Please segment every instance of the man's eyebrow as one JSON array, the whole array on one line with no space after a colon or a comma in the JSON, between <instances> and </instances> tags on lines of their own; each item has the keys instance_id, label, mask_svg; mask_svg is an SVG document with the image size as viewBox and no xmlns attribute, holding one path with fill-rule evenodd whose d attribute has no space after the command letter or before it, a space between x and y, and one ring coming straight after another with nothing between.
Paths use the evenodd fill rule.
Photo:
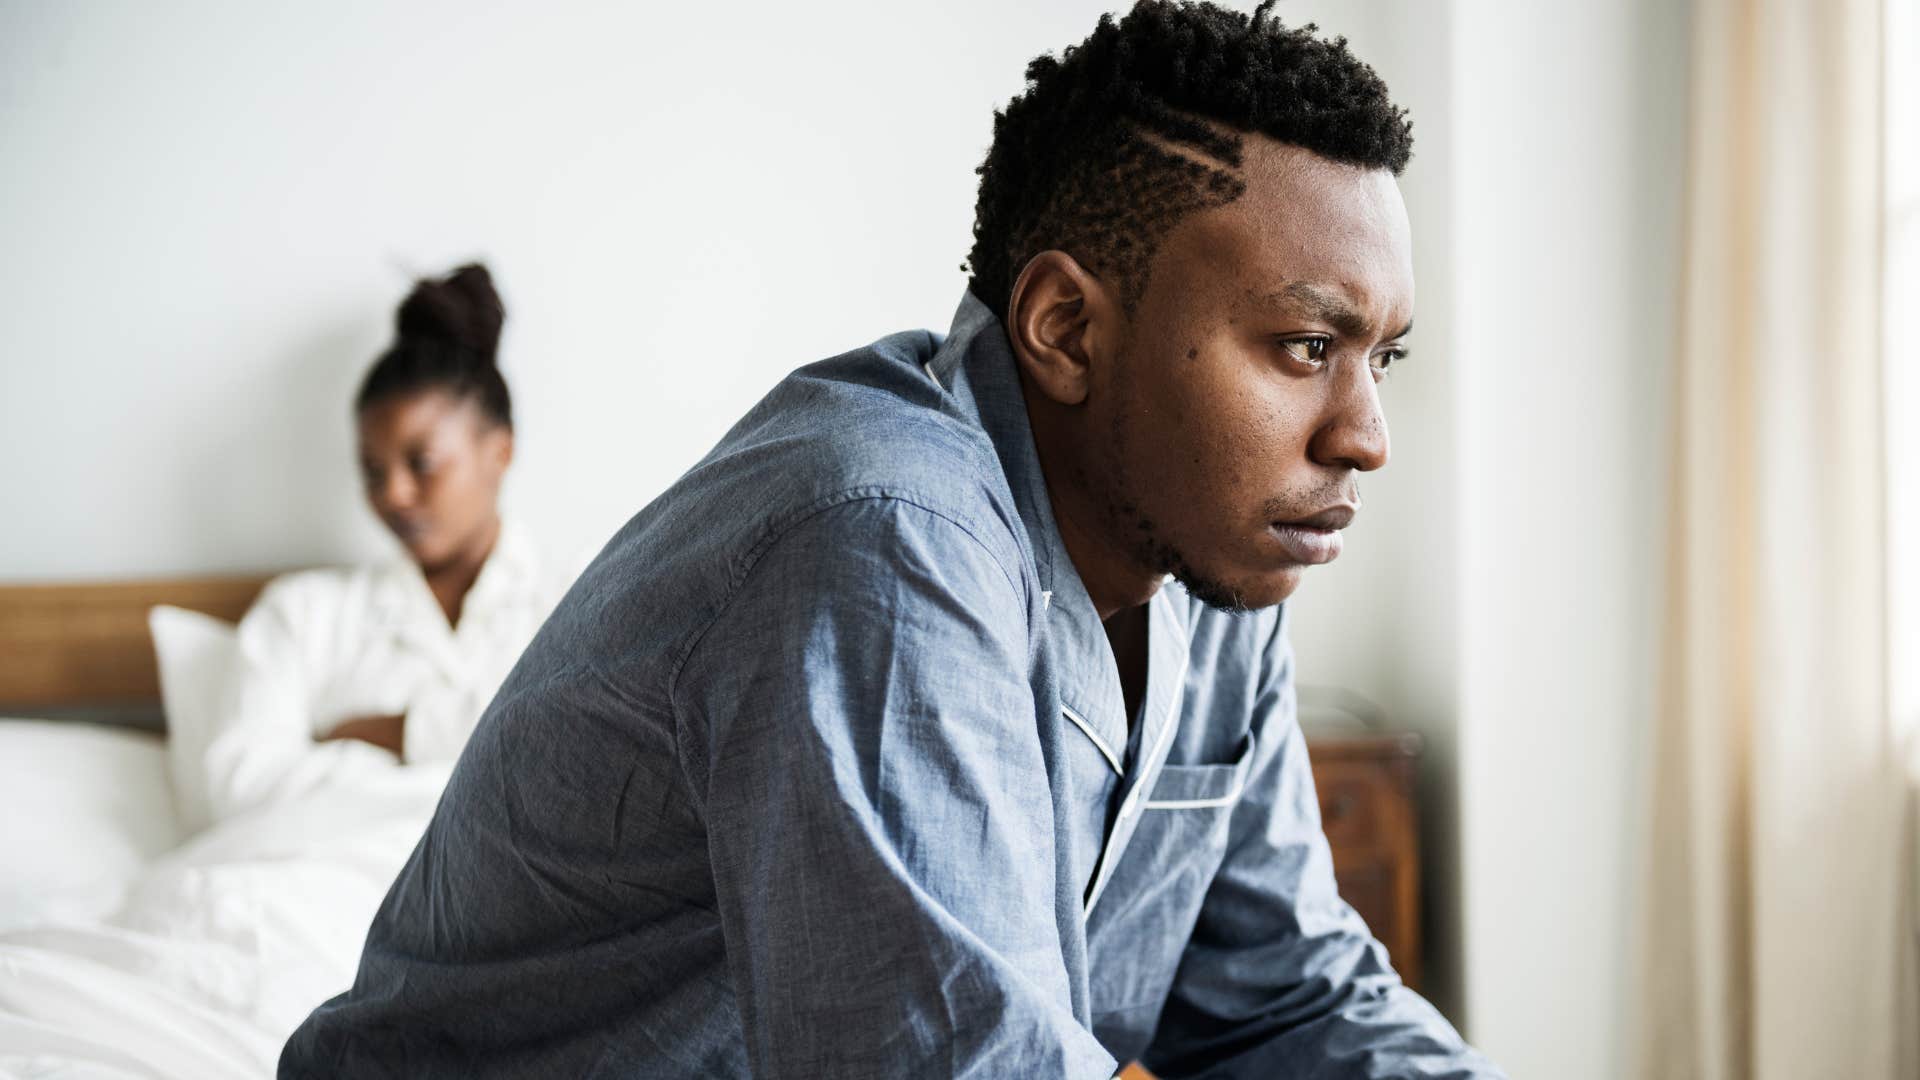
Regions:
<instances>
[{"instance_id":1,"label":"man's eyebrow","mask_svg":"<svg viewBox=\"0 0 1920 1080\"><path fill-rule=\"evenodd\" d=\"M1360 338L1367 336L1371 328L1367 318L1336 292L1308 282L1294 282L1273 293L1262 295L1255 294L1255 299L1264 306L1287 306L1304 309L1308 315L1326 323L1345 337ZM1411 332L1413 324L1410 320L1391 340L1402 338Z\"/></svg>"}]
</instances>

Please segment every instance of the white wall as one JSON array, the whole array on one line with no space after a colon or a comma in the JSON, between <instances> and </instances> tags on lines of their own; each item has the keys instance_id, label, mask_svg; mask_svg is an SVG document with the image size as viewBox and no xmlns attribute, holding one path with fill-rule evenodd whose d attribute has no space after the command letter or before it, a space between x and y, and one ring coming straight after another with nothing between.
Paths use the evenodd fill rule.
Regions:
<instances>
[{"instance_id":1,"label":"white wall","mask_svg":"<svg viewBox=\"0 0 1920 1080\"><path fill-rule=\"evenodd\" d=\"M962 288L975 181L995 107L1018 89L1027 58L1085 35L1100 2L686 6L374 4L9 5L0 0L0 500L0 581L258 569L357 559L386 549L354 486L347 401L412 274L484 255L511 309L502 359L516 392L520 452L507 501L551 548L593 546L701 454L741 411L789 368L906 326L944 327ZM1436 997L1516 1076L1611 1080L1622 1072L1641 727L1649 699L1673 253L1667 240L1678 176L1685 5L1465 0L1286 0L1281 14L1347 34L1413 110L1418 150L1403 184L1416 233L1419 309L1414 358L1387 386L1394 464L1363 487L1368 504L1341 563L1313 577L1295 605L1303 678L1362 691L1425 736L1430 974Z\"/></svg>"},{"instance_id":2,"label":"white wall","mask_svg":"<svg viewBox=\"0 0 1920 1080\"><path fill-rule=\"evenodd\" d=\"M1459 749L1468 1015L1477 1038L1516 1075L1609 1080L1627 1075L1639 903L1642 771L1657 662L1668 408L1678 284L1675 227L1683 161L1688 5L1646 0L1615 4L1458 0L1450 45L1453 69L1453 267L1457 312L1461 648Z\"/></svg>"},{"instance_id":3,"label":"white wall","mask_svg":"<svg viewBox=\"0 0 1920 1080\"><path fill-rule=\"evenodd\" d=\"M0 507L0 581L268 568L354 559L386 549L356 494L347 402L365 366L383 345L408 276L478 255L491 261L511 311L501 357L517 398L520 455L507 500L555 548L595 545L692 462L785 370L902 328L946 325L963 287L977 165L990 138L991 110L1018 90L1028 57L1086 32L1099 3L903 5L874 1L813 5L144 4L95 2L0 6Z\"/></svg>"}]
</instances>

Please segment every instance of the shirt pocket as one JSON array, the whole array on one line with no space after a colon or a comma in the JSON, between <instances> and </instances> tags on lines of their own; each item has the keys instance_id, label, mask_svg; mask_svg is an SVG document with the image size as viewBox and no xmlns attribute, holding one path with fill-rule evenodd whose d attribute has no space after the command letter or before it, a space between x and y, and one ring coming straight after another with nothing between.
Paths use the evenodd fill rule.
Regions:
<instances>
[{"instance_id":1,"label":"shirt pocket","mask_svg":"<svg viewBox=\"0 0 1920 1080\"><path fill-rule=\"evenodd\" d=\"M1150 812L1228 809L1237 802L1244 790L1255 752L1255 740L1250 730L1236 759L1232 763L1195 765L1164 765L1142 810Z\"/></svg>"}]
</instances>

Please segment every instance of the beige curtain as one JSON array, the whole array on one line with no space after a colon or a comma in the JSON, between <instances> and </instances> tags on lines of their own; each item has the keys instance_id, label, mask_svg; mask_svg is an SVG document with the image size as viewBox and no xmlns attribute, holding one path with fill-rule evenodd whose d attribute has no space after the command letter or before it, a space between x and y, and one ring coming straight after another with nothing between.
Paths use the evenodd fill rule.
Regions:
<instances>
[{"instance_id":1,"label":"beige curtain","mask_svg":"<svg viewBox=\"0 0 1920 1080\"><path fill-rule=\"evenodd\" d=\"M1655 1080L1878 1080L1911 1074L1910 1033L1920 1022L1900 985L1912 843L1903 840L1906 789L1899 734L1889 709L1885 428L1882 409L1882 0L1696 0L1678 395L1675 405L1663 684L1654 755L1640 1073Z\"/></svg>"},{"instance_id":2,"label":"beige curtain","mask_svg":"<svg viewBox=\"0 0 1920 1080\"><path fill-rule=\"evenodd\" d=\"M1887 0L1885 93L1887 245L1884 261L1883 345L1886 356L1889 507L1892 709L1908 741L1907 893L1903 915L1904 937L1901 960L1901 995L1896 1014L1905 1018L1899 1046L1907 1076L1920 1077L1920 368L1911 343L1912 321L1920 312L1920 0Z\"/></svg>"}]
</instances>

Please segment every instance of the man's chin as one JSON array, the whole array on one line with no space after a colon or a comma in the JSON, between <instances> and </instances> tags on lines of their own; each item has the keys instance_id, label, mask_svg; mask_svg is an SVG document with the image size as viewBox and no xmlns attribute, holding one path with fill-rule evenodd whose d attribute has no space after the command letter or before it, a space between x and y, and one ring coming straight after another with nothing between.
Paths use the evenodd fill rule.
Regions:
<instances>
[{"instance_id":1,"label":"man's chin","mask_svg":"<svg viewBox=\"0 0 1920 1080\"><path fill-rule=\"evenodd\" d=\"M1304 576L1305 566L1290 566L1250 578L1232 580L1204 575L1185 568L1175 571L1174 576L1191 596L1214 609L1233 614L1252 612L1278 605L1286 600L1296 591Z\"/></svg>"}]
</instances>

